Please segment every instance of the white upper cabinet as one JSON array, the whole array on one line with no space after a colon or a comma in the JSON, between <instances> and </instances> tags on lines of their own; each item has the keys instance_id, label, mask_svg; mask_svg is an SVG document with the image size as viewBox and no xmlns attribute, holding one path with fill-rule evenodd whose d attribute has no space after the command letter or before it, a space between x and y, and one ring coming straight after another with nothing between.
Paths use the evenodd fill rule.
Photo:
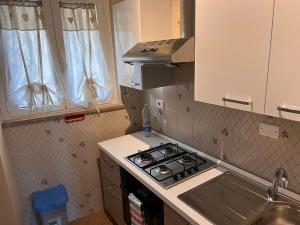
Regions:
<instances>
[{"instance_id":1,"label":"white upper cabinet","mask_svg":"<svg viewBox=\"0 0 300 225\"><path fill-rule=\"evenodd\" d=\"M139 3L140 11L139 9L140 17L140 24L139 24L141 28L140 33L140 37L142 42L168 39L173 39L172 20L172 0L162 0L164 1L158 0L140 0Z\"/></svg>"},{"instance_id":2,"label":"white upper cabinet","mask_svg":"<svg viewBox=\"0 0 300 225\"><path fill-rule=\"evenodd\" d=\"M195 100L208 103L249 111L260 113L264 113L265 97L267 81L268 64L271 35L274 0L196 0L196 4L195 57Z\"/></svg>"},{"instance_id":3,"label":"white upper cabinet","mask_svg":"<svg viewBox=\"0 0 300 225\"><path fill-rule=\"evenodd\" d=\"M174 4L172 0L123 0L121 1L115 1L112 7L113 9L113 15L115 39L116 56L118 79L120 85L131 87L134 83L134 78L132 75L133 66L125 64L122 60L122 56L138 42L151 41L175 38L173 33L174 25L172 21L173 16L172 13L172 8L174 8Z\"/></svg>"},{"instance_id":4,"label":"white upper cabinet","mask_svg":"<svg viewBox=\"0 0 300 225\"><path fill-rule=\"evenodd\" d=\"M300 0L276 0L274 18L274 22L272 39L270 63L266 103L266 114L278 117L282 117L288 119L300 121L300 44ZM278 110L279 106L283 111Z\"/></svg>"}]
</instances>

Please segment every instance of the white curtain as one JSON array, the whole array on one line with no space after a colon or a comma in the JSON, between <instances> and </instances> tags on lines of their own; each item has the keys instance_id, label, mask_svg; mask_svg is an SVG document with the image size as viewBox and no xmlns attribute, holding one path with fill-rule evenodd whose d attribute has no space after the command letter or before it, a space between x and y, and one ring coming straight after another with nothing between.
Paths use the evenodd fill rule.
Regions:
<instances>
[{"instance_id":1,"label":"white curtain","mask_svg":"<svg viewBox=\"0 0 300 225\"><path fill-rule=\"evenodd\" d=\"M107 64L103 50L101 40L99 34L98 23L96 11L96 6L93 4L66 3L60 2L60 6L62 18L64 41L66 55L67 69L67 80L69 95L73 104L85 107L87 107L101 103L109 102L112 96L112 92L110 76L108 72Z\"/></svg>"},{"instance_id":2,"label":"white curtain","mask_svg":"<svg viewBox=\"0 0 300 225\"><path fill-rule=\"evenodd\" d=\"M9 109L46 109L51 108L51 106L57 106L63 104L64 98L62 92L62 87L54 63L46 31L44 26L41 1L0 1L0 35L1 53L4 66L5 81L6 87L6 93Z\"/></svg>"},{"instance_id":3,"label":"white curtain","mask_svg":"<svg viewBox=\"0 0 300 225\"><path fill-rule=\"evenodd\" d=\"M131 10L124 10L116 8L118 10L114 10L113 16L114 26L114 31L116 58L117 68L119 76L119 81L123 84L127 84L133 81L133 71L134 67L124 62L122 59L123 54L126 52L136 44L138 38L137 33L134 29L134 27L129 26L130 20L134 19L130 13Z\"/></svg>"}]
</instances>

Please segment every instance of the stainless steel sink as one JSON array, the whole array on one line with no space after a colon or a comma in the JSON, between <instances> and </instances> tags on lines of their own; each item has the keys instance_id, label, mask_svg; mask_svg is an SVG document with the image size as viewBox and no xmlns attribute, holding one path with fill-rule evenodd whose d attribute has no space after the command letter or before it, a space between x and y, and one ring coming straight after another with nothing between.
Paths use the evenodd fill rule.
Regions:
<instances>
[{"instance_id":1,"label":"stainless steel sink","mask_svg":"<svg viewBox=\"0 0 300 225\"><path fill-rule=\"evenodd\" d=\"M300 208L293 204L282 202L270 202L266 207L262 213L256 218L255 218L253 223L249 223L252 225L300 225Z\"/></svg>"},{"instance_id":2,"label":"stainless steel sink","mask_svg":"<svg viewBox=\"0 0 300 225\"><path fill-rule=\"evenodd\" d=\"M231 172L227 172L187 192L179 196L181 200L208 219L214 224L219 225L300 225L300 211L299 203L279 194L277 195L277 201L268 201L267 194L267 188L251 181L246 178Z\"/></svg>"}]
</instances>

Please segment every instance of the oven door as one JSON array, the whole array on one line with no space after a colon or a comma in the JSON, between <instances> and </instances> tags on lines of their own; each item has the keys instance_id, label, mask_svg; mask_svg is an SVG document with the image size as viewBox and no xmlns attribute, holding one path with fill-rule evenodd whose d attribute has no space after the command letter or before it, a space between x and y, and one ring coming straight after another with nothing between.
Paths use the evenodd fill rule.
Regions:
<instances>
[{"instance_id":1,"label":"oven door","mask_svg":"<svg viewBox=\"0 0 300 225\"><path fill-rule=\"evenodd\" d=\"M133 193L143 204L144 215L145 225L163 225L164 223L163 205L163 201L155 195L147 188L125 170L121 168L121 180L122 180L121 184L123 203L123 209L124 221L126 225L131 225L131 219L129 202L128 197L130 193Z\"/></svg>"}]
</instances>

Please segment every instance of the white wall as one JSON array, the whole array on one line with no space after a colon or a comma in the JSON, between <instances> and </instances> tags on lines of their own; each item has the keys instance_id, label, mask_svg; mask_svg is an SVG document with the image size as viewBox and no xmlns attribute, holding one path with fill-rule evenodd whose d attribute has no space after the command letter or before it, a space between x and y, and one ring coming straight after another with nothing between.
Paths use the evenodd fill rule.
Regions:
<instances>
[{"instance_id":1,"label":"white wall","mask_svg":"<svg viewBox=\"0 0 300 225\"><path fill-rule=\"evenodd\" d=\"M5 147L4 138L3 140L1 121L1 116L0 119L0 216L1 220L0 223L4 225L21 225L20 208L18 199L17 194L16 186L12 170L11 164L9 159L7 150Z\"/></svg>"}]
</instances>

